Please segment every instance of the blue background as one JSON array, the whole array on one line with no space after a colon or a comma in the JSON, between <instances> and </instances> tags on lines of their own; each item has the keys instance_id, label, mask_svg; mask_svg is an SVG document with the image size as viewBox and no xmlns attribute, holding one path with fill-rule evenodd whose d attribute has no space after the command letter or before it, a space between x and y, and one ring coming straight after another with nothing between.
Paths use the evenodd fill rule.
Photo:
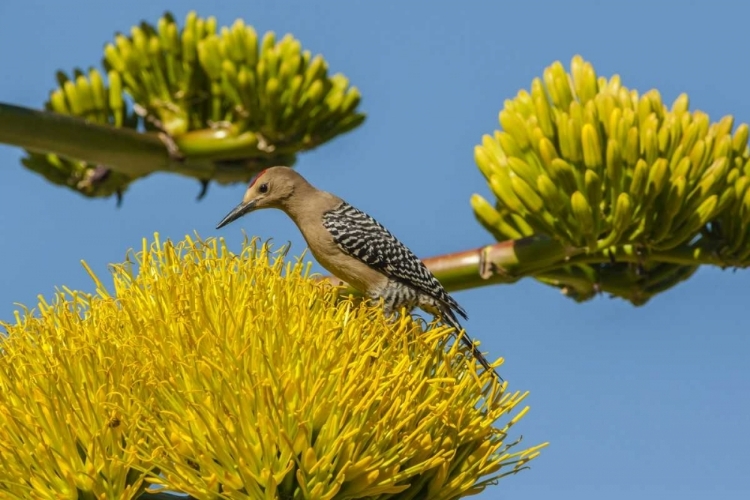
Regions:
<instances>
[{"instance_id":1,"label":"blue background","mask_svg":"<svg viewBox=\"0 0 750 500\"><path fill-rule=\"evenodd\" d=\"M0 13L0 101L39 108L55 84L54 71L99 65L102 47L117 30L126 31L143 18L153 23L168 8L181 20L190 8L227 26L240 16L261 32L294 33L308 50L325 55L333 72L343 72L360 88L368 120L360 129L301 157L297 168L317 186L336 193L380 220L421 257L477 247L492 241L474 220L468 201L472 193L490 194L473 161L473 146L498 127L497 114L504 102L557 59L567 66L576 52L593 63L599 75L621 74L625 85L642 91L657 87L669 104L682 91L689 93L692 109L703 109L714 120L731 113L740 122L750 122L748 4L721 1L645 2L371 2L133 1L129 2L1 0ZM478 498L575 499L750 498L750 368L747 361L750 344L746 318L750 304L750 273L704 268L688 281L640 308L603 297L581 305L532 280L455 294L471 315L466 327L492 355L507 358L502 373L513 389L530 390L530 412L518 426L527 445L549 440L551 444L529 470L489 489ZM177 240L196 230L204 237L222 235L238 249L242 231L280 242L290 240L297 255L305 246L295 226L279 212L261 211L217 233L215 223L240 200L244 187L211 187L204 201L194 201L200 187L196 181L160 174L133 185L119 210L113 199L92 201L52 185L20 166L21 150L0 145L0 318L11 320L15 302L35 306L37 293L50 296L58 285L93 291L93 285L78 261L85 258L99 275L106 275L106 263L122 261L126 251L154 233Z\"/></svg>"}]
</instances>

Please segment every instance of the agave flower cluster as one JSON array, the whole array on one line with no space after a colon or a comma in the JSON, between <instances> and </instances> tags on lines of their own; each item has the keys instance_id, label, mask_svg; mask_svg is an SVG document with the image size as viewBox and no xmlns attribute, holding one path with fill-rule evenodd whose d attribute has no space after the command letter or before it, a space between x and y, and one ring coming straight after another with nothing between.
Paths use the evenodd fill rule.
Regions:
<instances>
[{"instance_id":1,"label":"agave flower cluster","mask_svg":"<svg viewBox=\"0 0 750 500\"><path fill-rule=\"evenodd\" d=\"M328 66L323 57L302 49L301 42L289 34L278 40L275 33L268 32L261 36L239 19L230 27L218 27L215 17L202 18L189 11L181 28L168 12L153 26L145 22L131 29L129 35L119 33L103 52L108 86L97 69L75 70L72 79L62 72L58 73L59 88L52 91L46 108L54 112L82 117L94 123L133 128L142 125L148 131L160 131L171 138L172 153L195 160L228 161L237 168L235 173L218 175L210 167L196 170L183 169L180 173L222 183L245 181L262 168L274 165L294 165L297 153L314 148L359 126L366 117L357 109L362 96L343 74L329 75ZM23 161L25 166L58 184L67 186L87 196L105 196L123 192L134 177L116 172L102 174L102 169L82 161L30 151ZM126 105L126 93L138 107L130 111Z\"/></svg>"},{"instance_id":2,"label":"agave flower cluster","mask_svg":"<svg viewBox=\"0 0 750 500\"><path fill-rule=\"evenodd\" d=\"M199 499L297 498L301 499L408 498L454 499L478 492L490 482L521 469L540 452L538 446L515 452L507 438L510 428L527 412L520 406L527 393L511 393L488 373L477 374L469 354L457 343L450 344L450 329L439 327L427 328L408 316L393 322L383 317L380 307L340 297L337 289L309 277L309 263L287 260L284 252L274 251L254 240L246 241L241 254L232 254L221 240L188 237L177 245L157 239L113 269L114 286L111 292L92 273L97 289L92 295L63 288L52 303L40 302L37 315L19 312L0 348L0 498L62 498L133 499L154 487L185 493Z\"/></svg>"},{"instance_id":3,"label":"agave flower cluster","mask_svg":"<svg viewBox=\"0 0 750 500\"><path fill-rule=\"evenodd\" d=\"M713 124L704 112L688 110L688 98L683 93L668 109L655 89L640 95L622 85L618 75L608 79L597 76L591 64L576 56L572 60L569 74L558 61L545 70L542 78L533 79L530 91L521 90L513 100L507 100L498 117L503 130L483 137L482 144L475 148L475 159L496 198L495 206L476 194L471 203L480 222L500 241L545 234L568 248L568 256L586 254L575 267L556 270L556 276L582 280L592 279L612 286L614 292L638 303L688 277L698 266L689 264L691 247L700 238L700 248L714 249L723 265L750 266L750 152L747 123L735 127L730 115ZM611 264L616 256L639 261L638 276L630 276L631 267ZM560 280L540 277L543 281L559 284ZM563 261L561 265L576 264L576 259Z\"/></svg>"}]
</instances>

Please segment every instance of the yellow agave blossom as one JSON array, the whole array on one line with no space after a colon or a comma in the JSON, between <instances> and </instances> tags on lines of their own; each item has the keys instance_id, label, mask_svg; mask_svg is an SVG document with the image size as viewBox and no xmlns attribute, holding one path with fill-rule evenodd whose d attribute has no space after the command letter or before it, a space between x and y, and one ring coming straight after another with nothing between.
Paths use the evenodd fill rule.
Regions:
<instances>
[{"instance_id":1,"label":"yellow agave blossom","mask_svg":"<svg viewBox=\"0 0 750 500\"><path fill-rule=\"evenodd\" d=\"M310 263L286 260L285 251L273 251L256 240L245 240L241 254L230 253L222 240L187 237L177 244L160 242L158 236L122 265L113 266L114 290L110 293L92 273L98 289L94 295L63 289L51 305L41 300L38 315L18 314L15 324L4 324L9 336L0 345L0 498L56 498L138 499L149 484L202 499L281 499L408 498L453 499L480 492L487 484L523 468L544 445L513 452L506 434L528 409L519 406L528 393L510 392L489 374L477 374L469 354L457 342L449 346L451 330L433 325L426 330L409 316L390 322L377 306L338 297L338 289L310 277Z\"/></svg>"}]
</instances>

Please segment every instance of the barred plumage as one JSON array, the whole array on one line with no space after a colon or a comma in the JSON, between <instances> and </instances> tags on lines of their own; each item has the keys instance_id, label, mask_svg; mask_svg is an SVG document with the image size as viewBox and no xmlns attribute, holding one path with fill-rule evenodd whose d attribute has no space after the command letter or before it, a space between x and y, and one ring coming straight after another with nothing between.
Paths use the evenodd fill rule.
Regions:
<instances>
[{"instance_id":1,"label":"barred plumage","mask_svg":"<svg viewBox=\"0 0 750 500\"><path fill-rule=\"evenodd\" d=\"M274 167L262 172L251 183L241 203L219 223L221 227L251 211L261 208L278 208L288 214L299 228L316 260L331 273L374 299L382 299L386 315L397 313L403 309L410 313L414 308L419 308L440 318L455 329L464 343L471 349L474 356L489 372L493 369L465 332L460 333L462 329L456 315L467 319L466 312L449 294L418 257L372 217L333 195L315 188L296 172L286 167Z\"/></svg>"},{"instance_id":2,"label":"barred plumage","mask_svg":"<svg viewBox=\"0 0 750 500\"><path fill-rule=\"evenodd\" d=\"M392 280L408 286L429 296L466 319L466 311L453 299L417 256L397 239L382 225L372 217L343 201L339 206L323 214L323 225L331 234L335 242L343 252L358 259L372 268L381 272Z\"/></svg>"}]
</instances>

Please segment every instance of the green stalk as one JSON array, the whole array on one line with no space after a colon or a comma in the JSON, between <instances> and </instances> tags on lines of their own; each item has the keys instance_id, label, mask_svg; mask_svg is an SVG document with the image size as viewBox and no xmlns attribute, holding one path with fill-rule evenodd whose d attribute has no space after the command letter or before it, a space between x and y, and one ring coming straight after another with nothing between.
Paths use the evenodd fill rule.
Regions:
<instances>
[{"instance_id":1,"label":"green stalk","mask_svg":"<svg viewBox=\"0 0 750 500\"><path fill-rule=\"evenodd\" d=\"M563 261L571 255L576 254L575 250L565 247L558 242L546 237L534 236L528 238L498 243L470 250L424 259L426 265L448 290L456 291L500 283L512 283L521 278L553 265L557 262Z\"/></svg>"},{"instance_id":2,"label":"green stalk","mask_svg":"<svg viewBox=\"0 0 750 500\"><path fill-rule=\"evenodd\" d=\"M0 142L43 153L51 152L70 158L108 166L114 170L137 177L159 170L169 169L169 157L166 147L156 135L139 133L133 129L118 128L91 123L76 117L45 111L40 111L4 103L0 103Z\"/></svg>"},{"instance_id":3,"label":"green stalk","mask_svg":"<svg viewBox=\"0 0 750 500\"><path fill-rule=\"evenodd\" d=\"M226 148L215 152L213 157L206 151L203 156L181 160L171 158L167 147L157 133L143 133L127 128L120 128L92 123L77 117L46 111L41 111L0 102L0 142L40 153L53 153L69 158L106 166L115 171L137 177L160 171L175 173L199 179L210 179L222 182L245 182L255 171L265 167L260 161L256 167L252 159L233 161L215 161L216 155L225 158L242 151L238 146L237 151ZM177 141L179 148L191 149L189 140ZM239 155L234 158L244 158Z\"/></svg>"}]
</instances>

